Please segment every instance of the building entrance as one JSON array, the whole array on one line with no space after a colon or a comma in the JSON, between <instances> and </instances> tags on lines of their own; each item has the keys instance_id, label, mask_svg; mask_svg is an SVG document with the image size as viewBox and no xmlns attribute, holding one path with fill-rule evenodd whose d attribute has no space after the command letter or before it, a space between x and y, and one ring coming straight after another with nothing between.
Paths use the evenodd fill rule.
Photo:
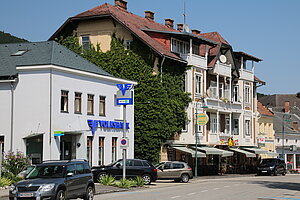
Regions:
<instances>
[{"instance_id":1,"label":"building entrance","mask_svg":"<svg viewBox=\"0 0 300 200\"><path fill-rule=\"evenodd\" d=\"M66 135L60 137L60 159L63 160L69 160L76 159L76 136L70 134L66 134Z\"/></svg>"},{"instance_id":2,"label":"building entrance","mask_svg":"<svg viewBox=\"0 0 300 200\"><path fill-rule=\"evenodd\" d=\"M43 151L43 135L41 135L32 137L26 139L26 155L31 158L32 165L33 164L37 164L42 162L43 158L42 159Z\"/></svg>"}]
</instances>

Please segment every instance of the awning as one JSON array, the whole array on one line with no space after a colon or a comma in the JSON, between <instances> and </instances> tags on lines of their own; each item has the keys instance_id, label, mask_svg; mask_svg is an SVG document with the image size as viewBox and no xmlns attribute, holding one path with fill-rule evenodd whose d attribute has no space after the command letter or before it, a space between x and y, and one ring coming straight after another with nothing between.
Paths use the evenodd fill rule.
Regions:
<instances>
[{"instance_id":1,"label":"awning","mask_svg":"<svg viewBox=\"0 0 300 200\"><path fill-rule=\"evenodd\" d=\"M233 152L228 151L212 147L198 147L198 150L206 151L204 152L208 155L219 155L223 157L233 156Z\"/></svg>"},{"instance_id":2,"label":"awning","mask_svg":"<svg viewBox=\"0 0 300 200\"><path fill-rule=\"evenodd\" d=\"M257 156L253 153L251 153L247 151L245 151L241 149L234 148L230 148L230 150L240 153L245 154L246 157L255 157Z\"/></svg>"},{"instance_id":3,"label":"awning","mask_svg":"<svg viewBox=\"0 0 300 200\"><path fill-rule=\"evenodd\" d=\"M269 151L266 153L264 154L271 156L275 156L273 157L280 155L278 153L274 152L269 152Z\"/></svg>"},{"instance_id":4,"label":"awning","mask_svg":"<svg viewBox=\"0 0 300 200\"><path fill-rule=\"evenodd\" d=\"M193 156L191 157L196 157L196 151L192 149L186 147L180 146L172 146L172 148L188 153L189 153ZM201 158L205 158L206 156L206 154L198 151L197 153L197 157Z\"/></svg>"},{"instance_id":5,"label":"awning","mask_svg":"<svg viewBox=\"0 0 300 200\"><path fill-rule=\"evenodd\" d=\"M248 151L251 151L255 153L256 154L265 154L269 151L266 150L253 147L252 148L248 147L250 148L242 148Z\"/></svg>"},{"instance_id":6,"label":"awning","mask_svg":"<svg viewBox=\"0 0 300 200\"><path fill-rule=\"evenodd\" d=\"M24 139L28 139L34 137L41 136L45 133L33 133L28 135L24 137L22 138Z\"/></svg>"}]
</instances>

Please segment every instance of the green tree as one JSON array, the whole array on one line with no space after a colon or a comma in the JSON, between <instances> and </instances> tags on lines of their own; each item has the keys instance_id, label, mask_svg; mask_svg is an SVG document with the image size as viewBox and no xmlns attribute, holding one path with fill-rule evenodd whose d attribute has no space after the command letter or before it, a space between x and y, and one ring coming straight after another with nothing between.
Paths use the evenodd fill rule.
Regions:
<instances>
[{"instance_id":1,"label":"green tree","mask_svg":"<svg viewBox=\"0 0 300 200\"><path fill-rule=\"evenodd\" d=\"M28 42L27 40L16 37L8 33L6 33L2 31L0 31L0 44L9 43L17 43Z\"/></svg>"},{"instance_id":2,"label":"green tree","mask_svg":"<svg viewBox=\"0 0 300 200\"><path fill-rule=\"evenodd\" d=\"M74 37L60 38L60 43L77 53L81 53L84 58L95 64L114 76L121 78L137 81L138 85L135 88L135 114L134 118L135 122L135 157L149 160L153 162L158 162L159 158L160 148L162 144L177 132L181 130L184 123L187 119L185 109L190 101L189 94L182 91L183 78L183 74L186 70L186 66L176 66L176 64L166 60L164 65L162 79L157 75L153 75L153 68L150 63L152 62L151 54L144 51L144 47L140 45L135 46L134 50L127 50L119 39L112 37L111 50L104 53L101 52L99 43L95 48L91 46L91 50L83 50L79 43L77 38Z\"/></svg>"}]
</instances>

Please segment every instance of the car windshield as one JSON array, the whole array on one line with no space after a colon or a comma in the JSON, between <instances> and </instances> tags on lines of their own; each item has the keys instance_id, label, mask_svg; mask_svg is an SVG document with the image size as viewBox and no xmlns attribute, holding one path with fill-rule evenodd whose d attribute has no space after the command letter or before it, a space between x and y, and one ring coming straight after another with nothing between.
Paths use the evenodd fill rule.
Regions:
<instances>
[{"instance_id":1,"label":"car windshield","mask_svg":"<svg viewBox=\"0 0 300 200\"><path fill-rule=\"evenodd\" d=\"M271 165L275 164L275 160L273 159L263 159L260 164L263 165Z\"/></svg>"},{"instance_id":2,"label":"car windshield","mask_svg":"<svg viewBox=\"0 0 300 200\"><path fill-rule=\"evenodd\" d=\"M64 176L65 166L61 165L51 165L47 166L43 165L44 166L38 166L33 169L26 177L26 179L43 178L60 178Z\"/></svg>"}]
</instances>

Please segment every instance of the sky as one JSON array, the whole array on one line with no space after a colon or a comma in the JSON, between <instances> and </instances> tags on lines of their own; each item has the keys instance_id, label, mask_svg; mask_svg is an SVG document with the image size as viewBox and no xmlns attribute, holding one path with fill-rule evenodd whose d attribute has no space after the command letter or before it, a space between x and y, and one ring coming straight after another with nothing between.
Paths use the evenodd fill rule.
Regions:
<instances>
[{"instance_id":1,"label":"sky","mask_svg":"<svg viewBox=\"0 0 300 200\"><path fill-rule=\"evenodd\" d=\"M300 0L127 0L128 4L128 11L140 16L144 16L144 11L149 10L155 12L155 21L164 24L164 18L170 18L174 19L174 24L183 23L184 4L185 4L186 22L190 29L199 29L202 33L209 32L219 32L231 45L234 51L242 51L262 59L263 61L255 65L255 73L257 77L266 82L266 85L259 87L258 92L266 94L294 94L300 91L300 54L298 55L298 47L300 47ZM0 30L33 42L46 40L70 17L95 7L104 3L114 4L114 0L7 0L1 2L0 15Z\"/></svg>"}]
</instances>

